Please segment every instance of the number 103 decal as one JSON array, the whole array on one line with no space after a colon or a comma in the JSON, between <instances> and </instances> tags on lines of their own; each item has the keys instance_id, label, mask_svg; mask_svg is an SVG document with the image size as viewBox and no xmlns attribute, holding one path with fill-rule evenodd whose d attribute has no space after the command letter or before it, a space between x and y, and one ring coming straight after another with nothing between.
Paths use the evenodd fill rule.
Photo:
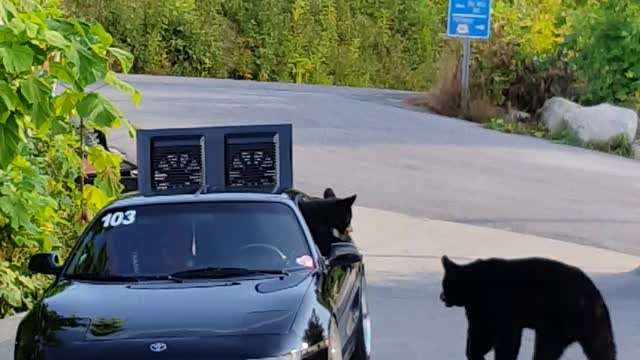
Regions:
<instances>
[{"instance_id":1,"label":"number 103 decal","mask_svg":"<svg viewBox=\"0 0 640 360\"><path fill-rule=\"evenodd\" d=\"M103 223L103 227L106 228L110 226L115 227L122 225L127 225L131 224L135 222L136 212L135 210L131 210L124 212L118 212L110 213L104 216L101 220Z\"/></svg>"}]
</instances>

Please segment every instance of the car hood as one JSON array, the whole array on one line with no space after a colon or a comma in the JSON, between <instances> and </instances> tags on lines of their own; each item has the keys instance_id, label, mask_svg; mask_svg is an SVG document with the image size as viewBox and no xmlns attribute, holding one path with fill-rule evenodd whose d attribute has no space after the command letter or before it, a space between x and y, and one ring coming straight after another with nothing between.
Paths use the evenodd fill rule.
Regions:
<instances>
[{"instance_id":1,"label":"car hood","mask_svg":"<svg viewBox=\"0 0 640 360\"><path fill-rule=\"evenodd\" d=\"M284 334L290 329L305 294L313 283L311 272L293 272L285 277L272 276L248 279L237 279L209 281L186 281L182 283L156 282L129 284L103 284L74 281L64 281L51 288L42 303L41 314L45 332L72 341L163 338L172 337L192 337Z\"/></svg>"}]
</instances>

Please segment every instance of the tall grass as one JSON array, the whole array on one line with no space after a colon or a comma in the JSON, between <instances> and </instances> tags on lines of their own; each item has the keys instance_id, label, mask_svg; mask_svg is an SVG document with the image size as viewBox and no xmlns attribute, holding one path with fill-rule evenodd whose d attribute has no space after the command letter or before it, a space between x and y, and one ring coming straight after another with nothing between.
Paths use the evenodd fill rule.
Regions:
<instances>
[{"instance_id":1,"label":"tall grass","mask_svg":"<svg viewBox=\"0 0 640 360\"><path fill-rule=\"evenodd\" d=\"M100 21L113 36L117 44L131 51L136 59L133 71L139 73L218 77L271 81L363 86L418 90L428 89L435 79L445 26L446 0L165 0L62 0L64 8L72 14Z\"/></svg>"}]
</instances>

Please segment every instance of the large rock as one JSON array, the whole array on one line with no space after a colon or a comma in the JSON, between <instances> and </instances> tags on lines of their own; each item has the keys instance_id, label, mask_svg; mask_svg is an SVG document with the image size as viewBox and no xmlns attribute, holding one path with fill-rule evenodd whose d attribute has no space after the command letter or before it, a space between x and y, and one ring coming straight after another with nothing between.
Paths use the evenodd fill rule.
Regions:
<instances>
[{"instance_id":1,"label":"large rock","mask_svg":"<svg viewBox=\"0 0 640 360\"><path fill-rule=\"evenodd\" d=\"M635 138L638 125L638 115L636 111L627 108L611 105L607 103L589 107L582 107L565 115L564 120L567 127L584 143L590 143L609 144L617 137L622 134L626 136L627 141L632 142Z\"/></svg>"},{"instance_id":2,"label":"large rock","mask_svg":"<svg viewBox=\"0 0 640 360\"><path fill-rule=\"evenodd\" d=\"M582 106L569 100L559 97L554 97L547 100L542 107L537 111L536 116L545 126L551 133L557 133L565 129L564 116L570 113L583 107Z\"/></svg>"}]
</instances>

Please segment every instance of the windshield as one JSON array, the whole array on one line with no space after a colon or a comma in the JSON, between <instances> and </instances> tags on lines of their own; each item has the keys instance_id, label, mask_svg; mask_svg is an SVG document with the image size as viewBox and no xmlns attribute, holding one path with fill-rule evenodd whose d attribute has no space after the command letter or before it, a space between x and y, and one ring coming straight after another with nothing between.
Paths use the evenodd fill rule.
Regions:
<instances>
[{"instance_id":1,"label":"windshield","mask_svg":"<svg viewBox=\"0 0 640 360\"><path fill-rule=\"evenodd\" d=\"M65 277L86 278L88 274L100 277L145 277L164 276L196 269L217 268L254 269L278 271L295 269L309 263L310 251L303 231L293 210L284 204L260 202L216 202L212 203L194 203L150 205L114 209L104 213L91 226L80 246L71 259Z\"/></svg>"}]
</instances>

